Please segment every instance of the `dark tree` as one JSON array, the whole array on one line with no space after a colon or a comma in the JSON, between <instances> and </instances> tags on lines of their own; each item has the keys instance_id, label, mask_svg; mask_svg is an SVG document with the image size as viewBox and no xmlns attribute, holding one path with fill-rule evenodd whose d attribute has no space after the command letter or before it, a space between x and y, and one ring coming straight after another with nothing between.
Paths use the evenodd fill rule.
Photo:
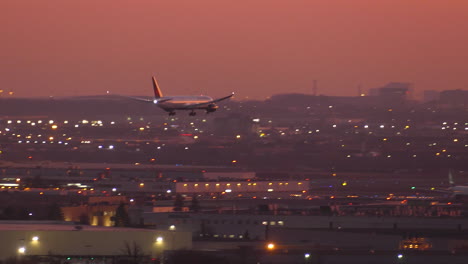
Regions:
<instances>
[{"instance_id":1,"label":"dark tree","mask_svg":"<svg viewBox=\"0 0 468 264\"><path fill-rule=\"evenodd\" d=\"M126 209L125 205L122 201L118 207L117 206L116 213L114 219L114 226L119 227L124 227L129 226L130 222L127 210Z\"/></svg>"},{"instance_id":2,"label":"dark tree","mask_svg":"<svg viewBox=\"0 0 468 264\"><path fill-rule=\"evenodd\" d=\"M200 211L200 207L199 202L196 196L193 196L192 201L191 199L190 211L194 212L198 212Z\"/></svg>"},{"instance_id":3,"label":"dark tree","mask_svg":"<svg viewBox=\"0 0 468 264\"><path fill-rule=\"evenodd\" d=\"M182 211L182 210L184 206L184 197L182 195L178 194L177 194L175 198L174 205L174 206L173 210L178 212Z\"/></svg>"},{"instance_id":4,"label":"dark tree","mask_svg":"<svg viewBox=\"0 0 468 264\"><path fill-rule=\"evenodd\" d=\"M120 250L124 253L123 254L127 257L126 259L122 259L119 263L132 264L137 264L142 263L143 260L145 256L143 253L141 246L134 241L132 242L134 243L128 243L130 242L126 241L124 243L124 248Z\"/></svg>"},{"instance_id":5,"label":"dark tree","mask_svg":"<svg viewBox=\"0 0 468 264\"><path fill-rule=\"evenodd\" d=\"M243 233L243 238L246 240L250 240L250 235L248 230L245 230L244 235Z\"/></svg>"},{"instance_id":6,"label":"dark tree","mask_svg":"<svg viewBox=\"0 0 468 264\"><path fill-rule=\"evenodd\" d=\"M18 209L16 219L19 220L30 220L29 210L26 208L22 207Z\"/></svg>"},{"instance_id":7,"label":"dark tree","mask_svg":"<svg viewBox=\"0 0 468 264\"><path fill-rule=\"evenodd\" d=\"M53 220L62 221L64 220L64 216L62 211L60 207L57 203L55 203L50 206L48 211L47 218L49 220Z\"/></svg>"},{"instance_id":8,"label":"dark tree","mask_svg":"<svg viewBox=\"0 0 468 264\"><path fill-rule=\"evenodd\" d=\"M15 216L16 212L14 208L15 207L9 206L7 206L3 211L2 219L8 220L15 219Z\"/></svg>"},{"instance_id":9,"label":"dark tree","mask_svg":"<svg viewBox=\"0 0 468 264\"><path fill-rule=\"evenodd\" d=\"M90 224L88 215L86 213L82 213L79 217L79 223L83 225L88 225Z\"/></svg>"}]
</instances>

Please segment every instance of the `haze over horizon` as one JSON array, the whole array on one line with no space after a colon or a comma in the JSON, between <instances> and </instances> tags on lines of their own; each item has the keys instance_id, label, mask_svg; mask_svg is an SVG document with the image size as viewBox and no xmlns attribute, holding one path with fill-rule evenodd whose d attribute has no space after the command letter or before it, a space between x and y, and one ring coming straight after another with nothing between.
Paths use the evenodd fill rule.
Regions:
<instances>
[{"instance_id":1,"label":"haze over horizon","mask_svg":"<svg viewBox=\"0 0 468 264\"><path fill-rule=\"evenodd\" d=\"M13 92L19 97L99 95L107 92L134 95L152 95L150 76L155 74L166 95L207 94L214 97L226 95L234 90L237 99L261 99L279 93L312 93L313 80L318 80L318 94L331 95L358 95L358 85L364 92L392 81L413 83L417 94L425 90L468 89L467 61L468 55L468 36L465 31L468 26L468 1L366 0L257 0L247 1L191 0L169 1L147 0L127 1L123 0L77 1L46 0L42 1L28 0L17 1L7 0L0 3L0 33L2 37L0 53L0 89Z\"/></svg>"}]
</instances>

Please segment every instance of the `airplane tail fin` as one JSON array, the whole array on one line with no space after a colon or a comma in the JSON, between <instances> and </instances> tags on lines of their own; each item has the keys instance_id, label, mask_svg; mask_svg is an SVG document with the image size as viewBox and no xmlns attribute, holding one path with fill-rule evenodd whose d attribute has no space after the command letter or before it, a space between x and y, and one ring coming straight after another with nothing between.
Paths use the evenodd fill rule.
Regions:
<instances>
[{"instance_id":1,"label":"airplane tail fin","mask_svg":"<svg viewBox=\"0 0 468 264\"><path fill-rule=\"evenodd\" d=\"M448 177L449 183L450 186L454 186L455 184L454 178L452 172L451 168L448 173Z\"/></svg>"},{"instance_id":2,"label":"airplane tail fin","mask_svg":"<svg viewBox=\"0 0 468 264\"><path fill-rule=\"evenodd\" d=\"M154 94L155 95L155 99L157 99L163 97L163 95L157 82L156 78L153 76L152 78Z\"/></svg>"}]
</instances>

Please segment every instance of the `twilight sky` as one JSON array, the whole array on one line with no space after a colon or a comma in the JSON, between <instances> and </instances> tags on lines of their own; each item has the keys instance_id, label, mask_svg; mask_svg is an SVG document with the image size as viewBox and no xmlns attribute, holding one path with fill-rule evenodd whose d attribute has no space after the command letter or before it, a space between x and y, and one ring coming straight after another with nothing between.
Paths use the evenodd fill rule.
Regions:
<instances>
[{"instance_id":1,"label":"twilight sky","mask_svg":"<svg viewBox=\"0 0 468 264\"><path fill-rule=\"evenodd\" d=\"M413 82L417 93L427 90L468 89L468 0L462 0L47 0L1 0L0 8L0 89L15 92L15 96L58 96L103 94L108 90L117 93L133 95L151 95L151 75L156 75L166 95L206 94L216 97L235 91L237 99L262 99L276 93L312 93L313 79L318 80L318 93L328 95L357 95L359 84L363 90L381 86L390 81Z\"/></svg>"}]
</instances>

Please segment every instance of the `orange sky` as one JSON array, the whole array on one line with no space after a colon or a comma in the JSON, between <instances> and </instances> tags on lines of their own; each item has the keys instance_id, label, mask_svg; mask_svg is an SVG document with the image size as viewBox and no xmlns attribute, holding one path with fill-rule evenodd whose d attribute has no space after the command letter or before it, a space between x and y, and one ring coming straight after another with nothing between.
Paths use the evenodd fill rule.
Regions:
<instances>
[{"instance_id":1,"label":"orange sky","mask_svg":"<svg viewBox=\"0 0 468 264\"><path fill-rule=\"evenodd\" d=\"M468 89L468 1L463 0L68 0L2 0L0 6L0 89L13 90L17 96L56 96L104 94L107 89L117 93L137 95L152 95L150 76L155 73L164 92L171 95L202 93L214 96L223 96L235 90L237 99L251 98L262 99L273 94L289 92L312 93L313 79L318 80L319 93L329 95L357 95L357 86L361 85L363 90L384 85L390 81L412 82L417 92L430 89Z\"/></svg>"}]
</instances>

